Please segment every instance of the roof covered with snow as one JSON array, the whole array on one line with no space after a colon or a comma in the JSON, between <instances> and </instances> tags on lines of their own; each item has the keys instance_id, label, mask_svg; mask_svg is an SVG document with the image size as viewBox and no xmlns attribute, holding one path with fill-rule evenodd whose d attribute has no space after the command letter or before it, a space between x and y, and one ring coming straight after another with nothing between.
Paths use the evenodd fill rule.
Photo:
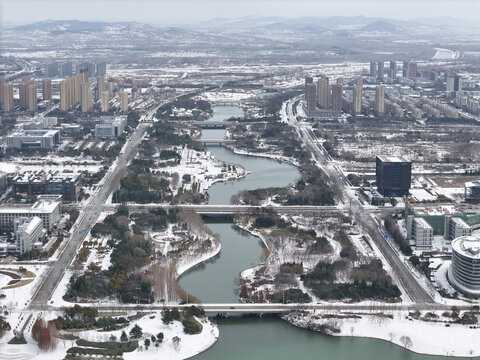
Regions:
<instances>
[{"instance_id":1,"label":"roof covered with snow","mask_svg":"<svg viewBox=\"0 0 480 360\"><path fill-rule=\"evenodd\" d=\"M408 162L410 161L401 156L380 155L379 155L376 156L383 162Z\"/></svg>"},{"instance_id":2,"label":"roof covered with snow","mask_svg":"<svg viewBox=\"0 0 480 360\"><path fill-rule=\"evenodd\" d=\"M466 257L474 259L480 259L480 235L473 235L469 236L463 236L456 239L452 241L452 250Z\"/></svg>"}]
</instances>

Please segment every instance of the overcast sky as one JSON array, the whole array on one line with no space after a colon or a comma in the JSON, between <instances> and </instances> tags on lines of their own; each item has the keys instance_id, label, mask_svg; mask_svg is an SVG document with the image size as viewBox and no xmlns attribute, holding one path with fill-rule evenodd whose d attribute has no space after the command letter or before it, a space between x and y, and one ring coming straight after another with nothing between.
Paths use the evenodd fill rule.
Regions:
<instances>
[{"instance_id":1,"label":"overcast sky","mask_svg":"<svg viewBox=\"0 0 480 360\"><path fill-rule=\"evenodd\" d=\"M449 16L472 20L479 17L480 9L480 0L405 0L401 1L383 0L278 0L244 0L240 1L222 0L113 0L37 0L33 1L21 0L0 0L2 24L23 24L50 19L69 19L115 21L137 21L160 25L165 25L193 23L217 17L228 17L232 18L255 15L268 16L300 17L305 16L354 16L358 15L373 16L401 19L409 19L417 17L438 17Z\"/></svg>"}]
</instances>

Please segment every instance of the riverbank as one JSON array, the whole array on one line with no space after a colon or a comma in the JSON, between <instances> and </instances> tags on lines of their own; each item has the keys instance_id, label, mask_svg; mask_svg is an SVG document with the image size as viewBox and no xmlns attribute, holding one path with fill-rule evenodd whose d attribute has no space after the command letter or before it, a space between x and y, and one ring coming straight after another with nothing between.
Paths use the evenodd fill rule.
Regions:
<instances>
[{"instance_id":1,"label":"riverbank","mask_svg":"<svg viewBox=\"0 0 480 360\"><path fill-rule=\"evenodd\" d=\"M176 276L177 280L186 272L197 265L210 259L216 256L220 253L221 249L221 242L217 241L215 247L210 252L202 254L195 259L186 260L177 262L176 267Z\"/></svg>"},{"instance_id":2,"label":"riverbank","mask_svg":"<svg viewBox=\"0 0 480 360\"><path fill-rule=\"evenodd\" d=\"M379 306L378 312L374 310L370 314L360 313L332 313L312 312L294 313L283 316L283 319L298 327L322 332L334 336L366 338L371 338L386 341L418 354L457 357L473 357L480 356L480 343L478 339L480 331L476 326L472 326L456 324L444 324L445 318L440 311L431 311L427 316L432 317L432 321L415 320L408 311L381 311ZM439 318L438 322L433 319L436 315Z\"/></svg>"},{"instance_id":3,"label":"riverbank","mask_svg":"<svg viewBox=\"0 0 480 360\"><path fill-rule=\"evenodd\" d=\"M359 312L305 311L291 313L280 318L297 327L333 336L340 337L370 338L388 342L415 353L428 355L466 357L480 356L480 344L477 340L480 330L477 326L479 312L459 311L435 311L434 306L430 312L414 312L391 310L387 302L365 300L358 304L371 305L371 310ZM254 292L273 294L274 288L267 284L272 282L273 277L268 272L269 260L241 272L241 277L247 285L245 289L253 299L258 298ZM268 239L268 233L263 233L261 229L252 228L249 224L244 224L237 221L238 226L251 234L260 238L267 247L273 246ZM298 288L312 296L312 303L322 303L335 304L335 302L317 299L304 285ZM263 283L260 287L249 288L254 282ZM268 292L264 291L270 286ZM269 248L274 253L275 249ZM346 302L337 302L343 304Z\"/></svg>"},{"instance_id":4,"label":"riverbank","mask_svg":"<svg viewBox=\"0 0 480 360\"><path fill-rule=\"evenodd\" d=\"M238 155L243 155L247 156L260 157L267 158L283 162L288 163L297 167L301 165L299 161L294 158L272 153L255 153L244 150L234 147L230 145L225 145L225 147L232 151L234 153Z\"/></svg>"},{"instance_id":5,"label":"riverbank","mask_svg":"<svg viewBox=\"0 0 480 360\"><path fill-rule=\"evenodd\" d=\"M179 179L188 179L188 181L178 182L177 186L172 187L173 194L177 194L180 188L184 191L192 191L195 186L195 192L204 193L214 184L220 182L224 182L232 180L238 180L250 173L240 166L232 166L216 159L209 151L200 152L186 147L181 150L179 163L173 166L161 167L154 169L159 172L166 173L170 176L176 173Z\"/></svg>"}]
</instances>

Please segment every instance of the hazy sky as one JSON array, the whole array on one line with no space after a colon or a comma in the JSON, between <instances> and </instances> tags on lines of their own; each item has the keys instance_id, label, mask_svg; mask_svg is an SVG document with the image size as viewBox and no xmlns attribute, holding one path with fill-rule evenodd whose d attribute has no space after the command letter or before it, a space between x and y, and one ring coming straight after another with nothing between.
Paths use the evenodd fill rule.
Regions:
<instances>
[{"instance_id":1,"label":"hazy sky","mask_svg":"<svg viewBox=\"0 0 480 360\"><path fill-rule=\"evenodd\" d=\"M216 17L238 17L255 15L295 17L308 16L336 16L340 15L349 16L361 15L403 19L409 19L417 17L438 17L449 16L467 19L471 20L478 17L480 12L480 0L406 0L401 1L383 0L275 0L167 0L126 0L50 0L46 1L40 0L31 1L23 0L0 0L1 24L22 24L49 19L70 19L116 21L138 21L153 24L164 25L194 23Z\"/></svg>"}]
</instances>

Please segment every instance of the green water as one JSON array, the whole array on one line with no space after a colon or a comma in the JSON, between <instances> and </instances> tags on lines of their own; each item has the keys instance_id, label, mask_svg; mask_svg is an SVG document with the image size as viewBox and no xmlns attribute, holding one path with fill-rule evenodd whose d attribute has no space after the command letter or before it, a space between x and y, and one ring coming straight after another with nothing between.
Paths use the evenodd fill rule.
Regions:
<instances>
[{"instance_id":1,"label":"green water","mask_svg":"<svg viewBox=\"0 0 480 360\"><path fill-rule=\"evenodd\" d=\"M214 155L216 159L229 164L239 165L251 173L245 177L237 181L220 182L215 184L208 189L209 199L209 204L229 204L232 196L243 190L251 190L260 188L275 187L284 187L295 182L299 178L300 174L297 168L293 165L266 158L251 156L239 155L224 147L214 146L209 146L208 150ZM214 116L209 120L221 121L233 116L243 116L243 110L235 106L216 106L214 109ZM226 130L220 129L207 129L202 131L202 138L214 140L224 138Z\"/></svg>"},{"instance_id":2,"label":"green water","mask_svg":"<svg viewBox=\"0 0 480 360\"><path fill-rule=\"evenodd\" d=\"M205 352L194 357L195 360L219 360L272 359L276 360L309 359L344 360L374 360L378 359L401 360L446 359L447 358L418 355L381 340L346 337L333 337L298 328L276 317L248 318L233 317L226 319L216 319L219 326L220 336L216 344ZM204 302L238 302L235 280L241 271L258 264L263 245L259 239L228 223L207 224L213 232L219 234L222 244L221 253L214 258L193 268L181 277L179 285ZM243 189L253 189L274 186L285 186L295 181L299 175L298 170L293 166L268 159L237 155L222 147L210 146L209 150L220 160L233 164L240 164L253 173L238 181L214 184L209 190L211 204L228 204L232 195ZM241 108L223 107L216 107L212 120L220 121L231 116L241 116ZM203 139L222 139L226 130L204 130Z\"/></svg>"},{"instance_id":3,"label":"green water","mask_svg":"<svg viewBox=\"0 0 480 360\"><path fill-rule=\"evenodd\" d=\"M205 303L227 303L238 302L238 295L235 290L239 287L235 283L235 279L239 277L240 272L259 263L259 256L261 253L263 245L260 239L251 235L230 223L215 223L207 225L213 232L218 234L222 244L222 250L217 256L191 269L182 275L178 283L191 294L195 296Z\"/></svg>"},{"instance_id":4,"label":"green water","mask_svg":"<svg viewBox=\"0 0 480 360\"><path fill-rule=\"evenodd\" d=\"M261 359L284 360L322 359L329 360L432 360L448 359L444 357L436 357L416 354L384 341L366 338L344 337L334 337L322 335L308 330L297 328L278 318L270 317L260 318L238 318L216 319L220 332L220 336L216 344L205 352L194 357L195 360L219 360L223 359L234 360L252 360Z\"/></svg>"}]
</instances>

